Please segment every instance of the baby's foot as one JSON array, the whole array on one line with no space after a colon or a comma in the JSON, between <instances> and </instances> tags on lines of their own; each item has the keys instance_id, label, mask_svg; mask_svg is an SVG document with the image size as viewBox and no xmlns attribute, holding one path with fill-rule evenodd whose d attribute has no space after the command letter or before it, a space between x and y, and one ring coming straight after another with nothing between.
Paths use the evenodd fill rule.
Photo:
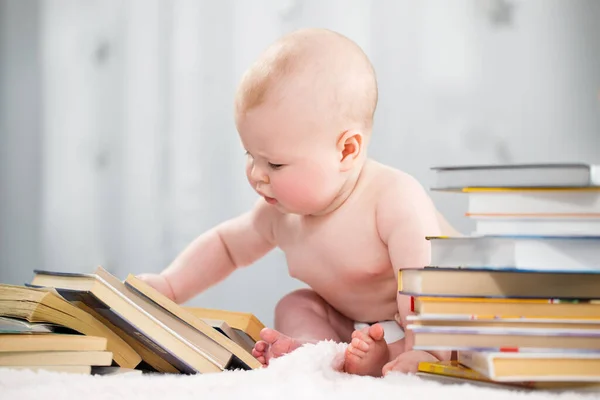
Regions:
<instances>
[{"instance_id":1,"label":"baby's foot","mask_svg":"<svg viewBox=\"0 0 600 400\"><path fill-rule=\"evenodd\" d=\"M353 332L351 342L346 350L344 366L345 372L358 375L366 375L378 377L382 375L382 368L385 363L389 361L389 352L387 344L384 339L384 331L380 324L373 325Z\"/></svg>"},{"instance_id":2,"label":"baby's foot","mask_svg":"<svg viewBox=\"0 0 600 400\"><path fill-rule=\"evenodd\" d=\"M266 367L269 363L270 359L279 357L292 351L301 346L303 343L297 340L291 338L275 330L268 328L264 328L260 333L261 340L256 343L252 351L252 355Z\"/></svg>"},{"instance_id":3,"label":"baby's foot","mask_svg":"<svg viewBox=\"0 0 600 400\"><path fill-rule=\"evenodd\" d=\"M399 372L405 374L414 374L418 372L418 366L420 362L439 362L438 358L427 352L416 350L412 350L401 354L395 359L383 366L382 373L384 376L393 371Z\"/></svg>"}]
</instances>

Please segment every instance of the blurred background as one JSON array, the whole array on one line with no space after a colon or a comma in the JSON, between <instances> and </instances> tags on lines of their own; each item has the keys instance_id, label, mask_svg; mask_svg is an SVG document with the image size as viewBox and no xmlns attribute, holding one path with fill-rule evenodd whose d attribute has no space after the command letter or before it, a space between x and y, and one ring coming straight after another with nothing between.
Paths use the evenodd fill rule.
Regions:
<instances>
[{"instance_id":1,"label":"blurred background","mask_svg":"<svg viewBox=\"0 0 600 400\"><path fill-rule=\"evenodd\" d=\"M266 46L283 34L297 28L318 26L336 30L356 41L371 58L378 76L380 95L370 156L416 176L427 189L433 182L432 166L454 164L575 161L600 164L600 1L592 0L304 0L84 0L0 0L0 282L20 284L30 281L33 269L89 272L100 264L122 279L128 274L162 270L193 238L218 223L247 210L256 198L243 173L244 158L232 118L233 92L242 73ZM226 281L191 300L188 304L252 312L271 325L274 305L283 295L304 285L288 276L283 254L276 250L253 266L237 271ZM469 234L470 223L463 215L467 200L460 195L431 193L438 207L458 230Z\"/></svg>"}]
</instances>

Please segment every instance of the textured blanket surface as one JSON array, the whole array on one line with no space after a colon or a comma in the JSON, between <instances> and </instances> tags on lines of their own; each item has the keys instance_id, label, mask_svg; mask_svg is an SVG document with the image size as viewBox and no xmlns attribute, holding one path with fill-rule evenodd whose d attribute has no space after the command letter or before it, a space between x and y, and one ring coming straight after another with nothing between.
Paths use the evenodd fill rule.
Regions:
<instances>
[{"instance_id":1,"label":"textured blanket surface","mask_svg":"<svg viewBox=\"0 0 600 400\"><path fill-rule=\"evenodd\" d=\"M178 375L132 375L94 376L10 370L0 372L0 399L51 399L74 400L117 399L166 399L172 397L178 399L335 399L339 398L363 400L380 399L432 399L483 400L517 399L530 400L555 399L583 399L600 398L600 394L591 393L520 391L483 387L467 384L445 384L408 375L392 374L382 378L352 376L335 370L341 365L345 345L328 342L322 342L315 345L307 345L286 356L273 361L268 368L251 371L227 371L222 373L190 376Z\"/></svg>"}]
</instances>

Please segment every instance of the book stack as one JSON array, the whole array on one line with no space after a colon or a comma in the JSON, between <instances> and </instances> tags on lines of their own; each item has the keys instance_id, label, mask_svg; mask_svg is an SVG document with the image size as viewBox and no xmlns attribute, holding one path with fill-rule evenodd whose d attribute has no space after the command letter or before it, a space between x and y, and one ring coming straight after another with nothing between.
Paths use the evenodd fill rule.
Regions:
<instances>
[{"instance_id":1,"label":"book stack","mask_svg":"<svg viewBox=\"0 0 600 400\"><path fill-rule=\"evenodd\" d=\"M113 356L111 352L107 351L107 339L100 337L79 335L66 333L57 333L55 326L44 324L31 324L17 319L0 317L0 369L20 369L41 370L90 374L93 367L106 366L111 366Z\"/></svg>"},{"instance_id":2,"label":"book stack","mask_svg":"<svg viewBox=\"0 0 600 400\"><path fill-rule=\"evenodd\" d=\"M421 270L401 270L399 274L399 292L413 296L413 313L407 328L415 333L415 350L457 350L458 356L454 363L422 364L421 372L467 379L532 387L599 387L600 378L600 167L581 164L516 165L435 168L438 180L434 189L467 194L469 202L467 217L475 219L475 231L460 237L429 237L431 248L431 264Z\"/></svg>"},{"instance_id":3,"label":"book stack","mask_svg":"<svg viewBox=\"0 0 600 400\"><path fill-rule=\"evenodd\" d=\"M74 368L44 368L67 372L94 373L111 373L115 371L137 371L159 373L182 373L187 374L220 372L225 370L258 368L262 366L250 353L264 325L252 314L239 312L179 306L131 274L122 282L100 266L91 274L34 271L32 283L22 286L0 284L0 315L5 323L1 329L0 366L16 366L33 369L43 366L70 365ZM22 353L21 361L4 364L2 360L3 352ZM63 358L52 360L44 351ZM71 351L70 357L57 353ZM68 360L68 364L56 364L61 360ZM23 354L29 350L27 359Z\"/></svg>"}]
</instances>

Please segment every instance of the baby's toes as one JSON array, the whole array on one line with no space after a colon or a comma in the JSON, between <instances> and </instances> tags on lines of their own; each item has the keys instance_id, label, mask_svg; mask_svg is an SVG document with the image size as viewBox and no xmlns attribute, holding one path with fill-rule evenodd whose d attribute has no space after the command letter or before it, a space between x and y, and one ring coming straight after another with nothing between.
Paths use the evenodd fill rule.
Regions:
<instances>
[{"instance_id":1,"label":"baby's toes","mask_svg":"<svg viewBox=\"0 0 600 400\"><path fill-rule=\"evenodd\" d=\"M255 343L254 350L263 353L267 350L269 345L264 341L259 341Z\"/></svg>"},{"instance_id":2,"label":"baby's toes","mask_svg":"<svg viewBox=\"0 0 600 400\"><path fill-rule=\"evenodd\" d=\"M254 356L256 358L264 355L264 352L262 351L260 351L255 348L253 348L251 353L253 357Z\"/></svg>"},{"instance_id":3,"label":"baby's toes","mask_svg":"<svg viewBox=\"0 0 600 400\"><path fill-rule=\"evenodd\" d=\"M253 348L252 352L252 356L258 360L263 366L266 366L267 364L265 353L257 350Z\"/></svg>"},{"instance_id":4,"label":"baby's toes","mask_svg":"<svg viewBox=\"0 0 600 400\"><path fill-rule=\"evenodd\" d=\"M385 364L382 369L382 375L384 376L395 369L396 365L398 362L397 358Z\"/></svg>"},{"instance_id":5,"label":"baby's toes","mask_svg":"<svg viewBox=\"0 0 600 400\"><path fill-rule=\"evenodd\" d=\"M356 330L351 334L352 339L359 339L363 341L368 341L370 337L369 334L369 327L365 327L358 330Z\"/></svg>"},{"instance_id":6,"label":"baby's toes","mask_svg":"<svg viewBox=\"0 0 600 400\"><path fill-rule=\"evenodd\" d=\"M349 356L350 358L354 357L354 359L359 358L364 358L366 354L366 350L362 350L360 346L356 346L355 343L360 344L355 340L357 339L353 339L351 343L348 346L346 350L346 361L347 363Z\"/></svg>"},{"instance_id":7,"label":"baby's toes","mask_svg":"<svg viewBox=\"0 0 600 400\"><path fill-rule=\"evenodd\" d=\"M350 344L355 348L364 352L368 351L369 349L369 343L361 338L356 337L354 338L353 338Z\"/></svg>"}]
</instances>

